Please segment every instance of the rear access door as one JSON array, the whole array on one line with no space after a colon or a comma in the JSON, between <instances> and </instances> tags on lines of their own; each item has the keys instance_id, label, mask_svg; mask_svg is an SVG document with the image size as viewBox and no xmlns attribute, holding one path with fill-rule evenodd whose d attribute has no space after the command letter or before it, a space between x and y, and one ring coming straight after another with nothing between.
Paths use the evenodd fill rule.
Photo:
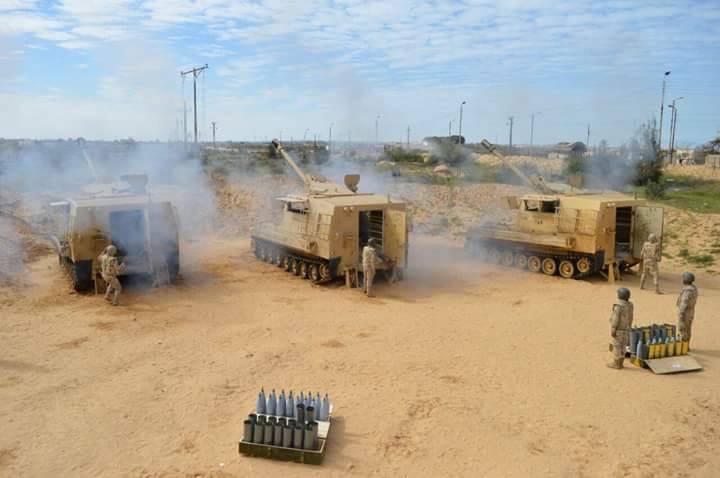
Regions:
<instances>
[{"instance_id":1,"label":"rear access door","mask_svg":"<svg viewBox=\"0 0 720 478\"><path fill-rule=\"evenodd\" d=\"M396 265L401 268L406 268L408 257L408 227L406 213L405 209L387 209L385 212L385 227L384 225L385 238L384 253L395 261Z\"/></svg>"},{"instance_id":2,"label":"rear access door","mask_svg":"<svg viewBox=\"0 0 720 478\"><path fill-rule=\"evenodd\" d=\"M112 243L118 248L118 256L127 258L126 263L128 273L147 273L150 269L148 263L148 233L146 229L146 216L143 210L132 210L114 211L109 213L110 231Z\"/></svg>"},{"instance_id":3,"label":"rear access door","mask_svg":"<svg viewBox=\"0 0 720 478\"><path fill-rule=\"evenodd\" d=\"M663 218L665 210L661 207L647 206L636 206L634 209L634 218L632 244L632 253L633 257L639 260L641 256L642 247L651 233L655 234L660 242L660 247L662 251Z\"/></svg>"}]
</instances>

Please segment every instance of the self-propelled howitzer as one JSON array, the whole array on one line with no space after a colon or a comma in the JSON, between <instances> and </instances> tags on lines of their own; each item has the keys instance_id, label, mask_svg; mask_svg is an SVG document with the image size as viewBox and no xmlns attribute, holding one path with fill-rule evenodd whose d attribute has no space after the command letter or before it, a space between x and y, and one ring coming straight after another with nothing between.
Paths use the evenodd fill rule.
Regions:
<instances>
[{"instance_id":1,"label":"self-propelled howitzer","mask_svg":"<svg viewBox=\"0 0 720 478\"><path fill-rule=\"evenodd\" d=\"M514 218L508 222L495 221L471 227L467 232L465 246L468 251L488 262L552 275L557 274L566 278L578 278L597 272L611 272L640 263L642 246L651 232L662 239L663 219L663 208L648 206L645 201L613 191L576 191L566 194L560 193L546 184L540 177L531 179L504 158L487 139L480 143L499 159L535 191L529 195L503 197L503 205L514 212Z\"/></svg>"},{"instance_id":2,"label":"self-propelled howitzer","mask_svg":"<svg viewBox=\"0 0 720 478\"><path fill-rule=\"evenodd\" d=\"M279 197L273 201L273 220L257 224L253 227L251 235L253 250L258 258L314 282L326 282L344 276L347 285L355 284L361 267L361 250L372 237L378 242L383 260L376 268L387 272L388 277L401 278L407 265L408 229L405 203L393 200L388 196L358 192L359 175L346 175L344 185L336 184L324 177L306 174L295 162L276 139L272 141L275 151L282 156L303 182L304 190L302 194Z\"/></svg>"}]
</instances>

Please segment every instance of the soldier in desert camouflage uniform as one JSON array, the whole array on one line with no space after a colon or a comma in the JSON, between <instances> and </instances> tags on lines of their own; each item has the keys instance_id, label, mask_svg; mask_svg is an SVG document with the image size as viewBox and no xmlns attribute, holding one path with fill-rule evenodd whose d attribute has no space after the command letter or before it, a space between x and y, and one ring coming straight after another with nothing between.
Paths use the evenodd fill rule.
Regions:
<instances>
[{"instance_id":1,"label":"soldier in desert camouflage uniform","mask_svg":"<svg viewBox=\"0 0 720 478\"><path fill-rule=\"evenodd\" d=\"M660 246L657 238L655 234L650 234L647 241L643 245L641 253L642 263L642 270L640 282L640 289L643 289L647 275L652 275L655 287L655 292L660 294L659 283L659 275L658 262L660 258Z\"/></svg>"},{"instance_id":2,"label":"soldier in desert camouflage uniform","mask_svg":"<svg viewBox=\"0 0 720 478\"><path fill-rule=\"evenodd\" d=\"M116 306L119 305L119 299L122 289L121 285L118 279L118 275L125 269L125 264L119 263L116 256L117 252L117 248L113 245L109 245L100 257L102 257L101 268L101 274L103 279L107 284L107 288L105 294L105 300L109 301L112 300L112 304Z\"/></svg>"},{"instance_id":3,"label":"soldier in desert camouflage uniform","mask_svg":"<svg viewBox=\"0 0 720 478\"><path fill-rule=\"evenodd\" d=\"M633 304L629 301L630 295L630 291L626 288L619 288L617 291L618 302L613 305L612 314L610 318L610 333L612 340L614 358L612 362L607 364L608 367L616 369L622 369L625 357L625 350L629 340L629 333L631 329L633 321Z\"/></svg>"},{"instance_id":4,"label":"soldier in desert camouflage uniform","mask_svg":"<svg viewBox=\"0 0 720 478\"><path fill-rule=\"evenodd\" d=\"M374 277L376 273L377 255L376 245L377 243L375 239L371 238L363 249L362 254L363 280L364 281L363 290L368 297L373 297L372 288Z\"/></svg>"},{"instance_id":5,"label":"soldier in desert camouflage uniform","mask_svg":"<svg viewBox=\"0 0 720 478\"><path fill-rule=\"evenodd\" d=\"M682 274L683 287L677 300L678 314L678 331L683 341L690 341L691 337L692 324L694 319L695 306L698 298L698 291L694 283L695 278L693 273L687 272Z\"/></svg>"}]
</instances>

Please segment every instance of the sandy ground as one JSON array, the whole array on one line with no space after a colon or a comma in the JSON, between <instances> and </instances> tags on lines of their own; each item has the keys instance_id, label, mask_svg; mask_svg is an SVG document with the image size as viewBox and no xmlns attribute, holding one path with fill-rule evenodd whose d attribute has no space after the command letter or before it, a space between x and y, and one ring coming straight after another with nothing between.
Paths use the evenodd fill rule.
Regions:
<instances>
[{"instance_id":1,"label":"sandy ground","mask_svg":"<svg viewBox=\"0 0 720 478\"><path fill-rule=\"evenodd\" d=\"M82 476L202 477L251 476L455 476L652 477L656 476L717 477L720 464L720 310L720 278L701 274L693 352L705 371L664 377L633 367L620 372L606 368L609 312L616 288L598 279L572 281L467 262L458 243L414 236L408 280L394 286L381 285L374 301L339 285L315 286L258 261L249 253L247 238L199 241L185 245L183 284L165 289L128 291L122 307L111 308L98 296L71 294L51 255L32 263L28 289L0 289L0 477ZM337 409L324 465L318 467L242 457L236 451L244 420L261 387L330 392ZM663 271L661 296L637 289L637 276L627 275L624 284L632 288L637 324L673 320L680 271Z\"/></svg>"}]
</instances>

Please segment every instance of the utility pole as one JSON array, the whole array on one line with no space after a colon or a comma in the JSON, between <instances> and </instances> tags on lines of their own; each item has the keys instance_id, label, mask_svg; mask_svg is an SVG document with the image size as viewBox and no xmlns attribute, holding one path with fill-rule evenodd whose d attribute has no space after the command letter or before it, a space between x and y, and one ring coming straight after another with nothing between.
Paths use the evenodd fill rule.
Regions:
<instances>
[{"instance_id":1,"label":"utility pole","mask_svg":"<svg viewBox=\"0 0 720 478\"><path fill-rule=\"evenodd\" d=\"M450 138L452 135L452 120L449 121L448 137Z\"/></svg>"},{"instance_id":2,"label":"utility pole","mask_svg":"<svg viewBox=\"0 0 720 478\"><path fill-rule=\"evenodd\" d=\"M212 126L213 148L215 148L216 144L216 122L212 121L214 122L211 122Z\"/></svg>"},{"instance_id":3,"label":"utility pole","mask_svg":"<svg viewBox=\"0 0 720 478\"><path fill-rule=\"evenodd\" d=\"M462 140L462 127L463 109L463 105L467 103L464 100L460 105L459 123L459 127L458 144L461 144Z\"/></svg>"},{"instance_id":4,"label":"utility pole","mask_svg":"<svg viewBox=\"0 0 720 478\"><path fill-rule=\"evenodd\" d=\"M208 69L208 65L206 63L204 66L196 68L183 72L181 70L181 76L184 77L185 75L192 74L193 76L193 92L194 114L194 143L197 143L198 138L197 117L197 78L204 70Z\"/></svg>"},{"instance_id":5,"label":"utility pole","mask_svg":"<svg viewBox=\"0 0 720 478\"><path fill-rule=\"evenodd\" d=\"M510 116L508 124L509 124L509 151L508 156L512 156L512 135L514 120L514 116Z\"/></svg>"},{"instance_id":6,"label":"utility pole","mask_svg":"<svg viewBox=\"0 0 720 478\"><path fill-rule=\"evenodd\" d=\"M407 131L407 147L409 150L410 142L410 127L408 124Z\"/></svg>"},{"instance_id":7,"label":"utility pole","mask_svg":"<svg viewBox=\"0 0 720 478\"><path fill-rule=\"evenodd\" d=\"M531 122L530 139L529 156L533 157L532 156L533 152L534 129L534 120L535 114L540 114L540 112L534 112L532 113L531 114Z\"/></svg>"},{"instance_id":8,"label":"utility pole","mask_svg":"<svg viewBox=\"0 0 720 478\"><path fill-rule=\"evenodd\" d=\"M331 150L332 138L332 130L334 123L331 123L329 127L328 146L328 151Z\"/></svg>"},{"instance_id":9,"label":"utility pole","mask_svg":"<svg viewBox=\"0 0 720 478\"><path fill-rule=\"evenodd\" d=\"M664 100L666 85L666 80L667 76L671 74L671 71L667 71L664 73L662 86L661 103L660 114L659 127L658 142L660 153L662 150L662 136L663 120Z\"/></svg>"},{"instance_id":10,"label":"utility pole","mask_svg":"<svg viewBox=\"0 0 720 478\"><path fill-rule=\"evenodd\" d=\"M673 164L674 154L674 147L675 135L677 116L677 112L676 101L682 100L685 97L680 97L673 99L672 104L667 106L672 109L671 120L671 124L669 140L669 158L670 164Z\"/></svg>"},{"instance_id":11,"label":"utility pole","mask_svg":"<svg viewBox=\"0 0 720 478\"><path fill-rule=\"evenodd\" d=\"M586 146L589 150L590 144L590 134L591 130L589 122L587 125L587 133Z\"/></svg>"},{"instance_id":12,"label":"utility pole","mask_svg":"<svg viewBox=\"0 0 720 478\"><path fill-rule=\"evenodd\" d=\"M187 142L187 107L185 99L183 102L183 114L184 112L183 121L183 142L186 148Z\"/></svg>"},{"instance_id":13,"label":"utility pole","mask_svg":"<svg viewBox=\"0 0 720 478\"><path fill-rule=\"evenodd\" d=\"M378 115L375 120L375 143L378 144L379 142L379 122L380 116Z\"/></svg>"}]
</instances>

